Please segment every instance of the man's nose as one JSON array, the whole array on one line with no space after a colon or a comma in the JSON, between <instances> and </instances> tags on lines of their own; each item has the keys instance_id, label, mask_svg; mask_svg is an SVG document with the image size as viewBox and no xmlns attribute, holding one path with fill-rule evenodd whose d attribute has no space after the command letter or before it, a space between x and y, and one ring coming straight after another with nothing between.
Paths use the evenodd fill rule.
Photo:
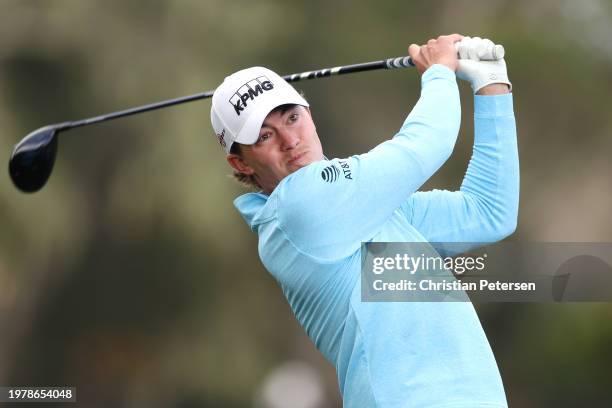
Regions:
<instances>
[{"instance_id":1,"label":"man's nose","mask_svg":"<svg viewBox=\"0 0 612 408\"><path fill-rule=\"evenodd\" d=\"M292 130L285 128L281 128L279 131L279 135L281 139L281 150L290 150L294 148L299 144L300 140L298 133Z\"/></svg>"}]
</instances>

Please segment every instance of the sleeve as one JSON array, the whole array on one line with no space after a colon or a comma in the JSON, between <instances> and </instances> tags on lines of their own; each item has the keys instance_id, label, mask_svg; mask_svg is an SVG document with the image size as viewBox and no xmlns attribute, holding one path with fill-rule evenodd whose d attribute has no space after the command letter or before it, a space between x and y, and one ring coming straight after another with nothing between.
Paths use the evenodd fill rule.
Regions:
<instances>
[{"instance_id":1,"label":"sleeve","mask_svg":"<svg viewBox=\"0 0 612 408\"><path fill-rule=\"evenodd\" d=\"M368 241L379 231L383 224L448 158L453 150L459 129L461 116L459 94L454 72L442 65L433 65L422 75L422 90L419 100L396 135L392 139L382 143L367 153L340 160L322 161L306 167L283 180L279 194L279 221L287 236L297 248L312 255L337 259L355 251L362 241Z\"/></svg>"},{"instance_id":2,"label":"sleeve","mask_svg":"<svg viewBox=\"0 0 612 408\"><path fill-rule=\"evenodd\" d=\"M515 121L512 104L512 94L491 96L475 96L475 132L473 152L467 171L459 191L447 191L437 190L415 193L402 206L402 210L412 225L430 242L447 242L486 243L498 241L514 232L517 222L519 198L519 165Z\"/></svg>"}]
</instances>

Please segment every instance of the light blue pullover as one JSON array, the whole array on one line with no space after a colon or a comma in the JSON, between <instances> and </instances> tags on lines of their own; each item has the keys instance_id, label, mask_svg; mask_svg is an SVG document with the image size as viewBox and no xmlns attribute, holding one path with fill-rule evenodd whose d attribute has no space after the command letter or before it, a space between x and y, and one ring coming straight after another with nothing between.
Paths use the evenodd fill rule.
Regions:
<instances>
[{"instance_id":1,"label":"light blue pullover","mask_svg":"<svg viewBox=\"0 0 612 408\"><path fill-rule=\"evenodd\" d=\"M492 96L475 96L475 136L473 154L460 190L416 192L448 158L453 150L460 126L460 100L454 72L441 65L433 65L423 75L420 99L394 138L361 155L312 163L284 178L270 195L251 193L238 197L234 203L251 228L259 237L259 255L264 265L280 285L296 317L316 346L336 368L345 407L429 407L507 407L505 393L495 359L472 304L468 302L362 302L360 276L361 242L495 242L514 232L518 213L519 175L516 133L511 94Z\"/></svg>"}]
</instances>

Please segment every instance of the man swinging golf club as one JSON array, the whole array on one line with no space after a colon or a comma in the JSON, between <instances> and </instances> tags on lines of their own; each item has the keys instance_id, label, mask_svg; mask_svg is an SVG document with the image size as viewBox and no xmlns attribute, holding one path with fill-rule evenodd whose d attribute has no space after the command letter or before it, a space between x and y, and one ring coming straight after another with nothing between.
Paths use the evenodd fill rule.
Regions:
<instances>
[{"instance_id":1,"label":"man swinging golf club","mask_svg":"<svg viewBox=\"0 0 612 408\"><path fill-rule=\"evenodd\" d=\"M260 66L246 69L227 77L214 93L211 114L213 128L237 177L261 191L239 196L233 203L259 238L259 254L264 265L279 283L295 315L317 348L336 368L345 407L507 407L506 398L496 362L471 302L362 302L360 282L361 242L495 242L514 232L518 209L519 175L515 123L505 60L479 61L478 48L490 40L452 35L432 39L424 46L410 45L409 53L422 75L421 96L396 135L364 154L329 161L324 155L307 101L275 73ZM456 75L469 81L474 92L475 130L473 154L460 190L416 192L451 155L460 127L460 101ZM467 46L460 50L459 61L455 44L460 41Z\"/></svg>"}]
</instances>

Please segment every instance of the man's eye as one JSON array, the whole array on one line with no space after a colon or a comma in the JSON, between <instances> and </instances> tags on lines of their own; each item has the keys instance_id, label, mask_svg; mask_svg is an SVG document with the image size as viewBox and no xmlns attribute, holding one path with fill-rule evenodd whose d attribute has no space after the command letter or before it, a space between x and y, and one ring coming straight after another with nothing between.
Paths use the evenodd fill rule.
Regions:
<instances>
[{"instance_id":1,"label":"man's eye","mask_svg":"<svg viewBox=\"0 0 612 408\"><path fill-rule=\"evenodd\" d=\"M298 120L299 115L298 113L295 113L291 114L289 118L290 122L294 122Z\"/></svg>"},{"instance_id":2,"label":"man's eye","mask_svg":"<svg viewBox=\"0 0 612 408\"><path fill-rule=\"evenodd\" d=\"M260 136L258 140L258 142L267 140L271 135L269 134L271 133L265 133L261 135Z\"/></svg>"}]
</instances>

